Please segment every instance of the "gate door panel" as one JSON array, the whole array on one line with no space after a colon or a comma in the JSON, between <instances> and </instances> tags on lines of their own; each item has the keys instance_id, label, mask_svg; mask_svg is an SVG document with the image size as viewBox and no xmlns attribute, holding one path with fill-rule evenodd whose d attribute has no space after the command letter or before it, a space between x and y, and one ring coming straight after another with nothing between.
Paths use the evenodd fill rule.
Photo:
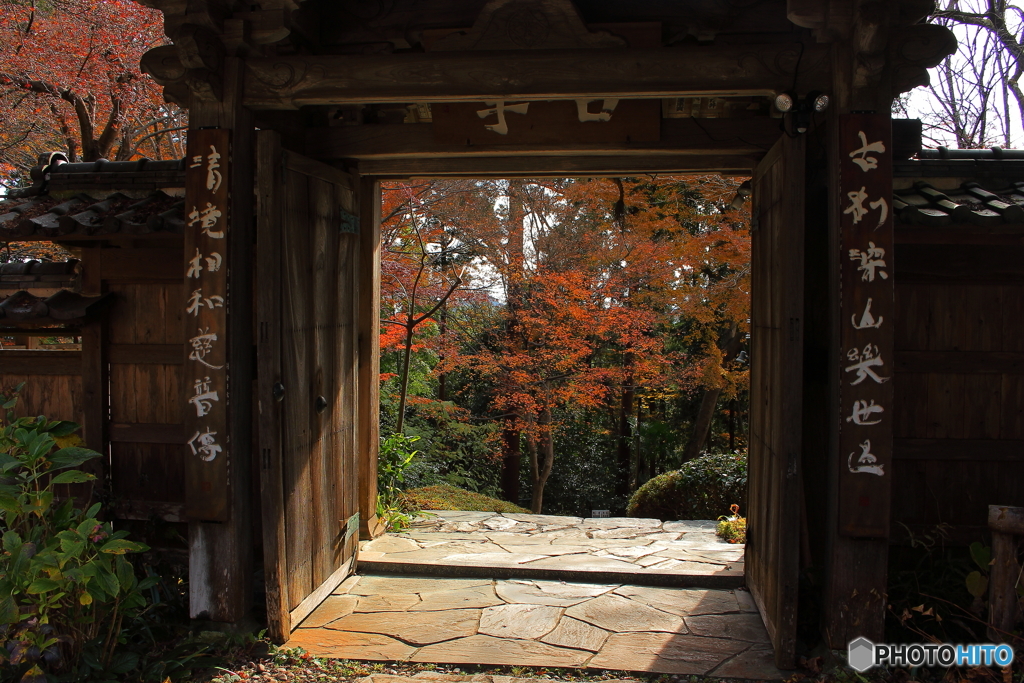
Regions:
<instances>
[{"instance_id":1,"label":"gate door panel","mask_svg":"<svg viewBox=\"0 0 1024 683\"><path fill-rule=\"evenodd\" d=\"M804 223L804 137L782 137L754 172L752 195L752 302L748 525L745 565L746 579L775 648L776 663L781 669L794 667L798 589L800 470L802 415Z\"/></svg>"},{"instance_id":2,"label":"gate door panel","mask_svg":"<svg viewBox=\"0 0 1024 683\"><path fill-rule=\"evenodd\" d=\"M356 436L356 344L355 309L357 278L356 185L344 172L280 148L278 134L268 131L257 134L257 267L258 361L257 416L259 428L261 492L268 619L272 638L280 642L353 570L358 539Z\"/></svg>"}]
</instances>

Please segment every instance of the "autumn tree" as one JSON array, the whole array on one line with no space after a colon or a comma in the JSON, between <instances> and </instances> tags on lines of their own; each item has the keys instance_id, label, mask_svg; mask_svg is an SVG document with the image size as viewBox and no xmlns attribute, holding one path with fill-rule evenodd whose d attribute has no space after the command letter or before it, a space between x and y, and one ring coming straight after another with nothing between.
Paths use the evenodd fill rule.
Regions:
<instances>
[{"instance_id":1,"label":"autumn tree","mask_svg":"<svg viewBox=\"0 0 1024 683\"><path fill-rule=\"evenodd\" d=\"M8 186L25 177L42 152L63 151L71 161L126 160L142 156L153 158L179 158L184 155L185 114L182 110L163 101L161 88L139 71L139 60L146 51L165 42L161 13L127 0L0 0L0 179Z\"/></svg>"},{"instance_id":2,"label":"autumn tree","mask_svg":"<svg viewBox=\"0 0 1024 683\"><path fill-rule=\"evenodd\" d=\"M382 259L383 299L388 315L382 318L382 324L396 326L398 335L382 334L382 350L400 343L402 356L399 372L399 399L395 432L403 433L408 395L411 363L417 329L425 323L433 321L435 314L442 310L464 282L466 258L446 221L445 212L435 210L435 205L444 203L448 197L442 185L427 183L415 186L405 183L396 183L384 187L383 245L386 256Z\"/></svg>"}]
</instances>

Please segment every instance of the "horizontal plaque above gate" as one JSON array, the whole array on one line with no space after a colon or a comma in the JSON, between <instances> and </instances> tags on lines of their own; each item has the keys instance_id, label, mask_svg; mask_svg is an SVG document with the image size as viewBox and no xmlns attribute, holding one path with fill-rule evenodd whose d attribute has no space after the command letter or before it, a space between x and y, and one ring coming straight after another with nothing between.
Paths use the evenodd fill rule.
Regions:
<instances>
[{"instance_id":1,"label":"horizontal plaque above gate","mask_svg":"<svg viewBox=\"0 0 1024 683\"><path fill-rule=\"evenodd\" d=\"M582 98L577 100L539 101L490 101L478 103L457 103L435 104L431 107L435 142L472 146L532 144L557 146L561 145L639 142L657 142L660 138L661 100L646 100L590 99Z\"/></svg>"}]
</instances>

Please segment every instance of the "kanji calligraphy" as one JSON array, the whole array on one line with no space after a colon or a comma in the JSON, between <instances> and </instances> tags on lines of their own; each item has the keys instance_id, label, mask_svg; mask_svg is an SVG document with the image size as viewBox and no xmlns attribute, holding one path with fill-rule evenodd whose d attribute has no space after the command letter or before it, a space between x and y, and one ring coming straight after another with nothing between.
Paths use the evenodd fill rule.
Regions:
<instances>
[{"instance_id":1,"label":"kanji calligraphy","mask_svg":"<svg viewBox=\"0 0 1024 683\"><path fill-rule=\"evenodd\" d=\"M217 502L226 496L228 463L231 457L227 415L230 402L227 321L229 301L227 286L229 217L230 142L227 130L203 129L189 132L189 162L186 175L186 224L183 274L186 284L181 305L191 331L186 348L185 373L186 387L182 399L185 405L186 434L192 434L188 441L186 512L190 518L224 521L227 507Z\"/></svg>"},{"instance_id":2,"label":"kanji calligraphy","mask_svg":"<svg viewBox=\"0 0 1024 683\"><path fill-rule=\"evenodd\" d=\"M839 432L840 533L861 537L884 537L888 535L890 462L892 457L892 378L893 330L891 324L894 295L892 272L893 227L891 218L892 168L889 117L866 113L839 116L839 140L840 184L836 199L841 232L841 250L839 255L841 308L839 389L841 417Z\"/></svg>"}]
</instances>

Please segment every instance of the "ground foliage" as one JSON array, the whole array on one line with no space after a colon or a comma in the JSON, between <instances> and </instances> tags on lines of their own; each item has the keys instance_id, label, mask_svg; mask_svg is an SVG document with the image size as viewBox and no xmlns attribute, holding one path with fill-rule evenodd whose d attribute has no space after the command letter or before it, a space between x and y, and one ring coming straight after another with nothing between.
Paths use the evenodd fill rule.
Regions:
<instances>
[{"instance_id":1,"label":"ground foliage","mask_svg":"<svg viewBox=\"0 0 1024 683\"><path fill-rule=\"evenodd\" d=\"M448 485L441 484L413 489L404 492L402 500L410 510L447 510L476 511L506 513L528 513L529 510L505 501Z\"/></svg>"},{"instance_id":2,"label":"ground foliage","mask_svg":"<svg viewBox=\"0 0 1024 683\"><path fill-rule=\"evenodd\" d=\"M206 646L165 628L168 602L181 604L182 584L142 563L134 566L128 555L138 556L149 547L127 539L128 532L105 521L101 503L91 501L95 476L78 468L101 455L81 446L77 424L38 416L15 416L18 397L16 392L0 399L6 417L0 424L0 528L3 552L0 556L0 680L25 683L184 680L194 669L209 666L214 661L205 656Z\"/></svg>"}]
</instances>

